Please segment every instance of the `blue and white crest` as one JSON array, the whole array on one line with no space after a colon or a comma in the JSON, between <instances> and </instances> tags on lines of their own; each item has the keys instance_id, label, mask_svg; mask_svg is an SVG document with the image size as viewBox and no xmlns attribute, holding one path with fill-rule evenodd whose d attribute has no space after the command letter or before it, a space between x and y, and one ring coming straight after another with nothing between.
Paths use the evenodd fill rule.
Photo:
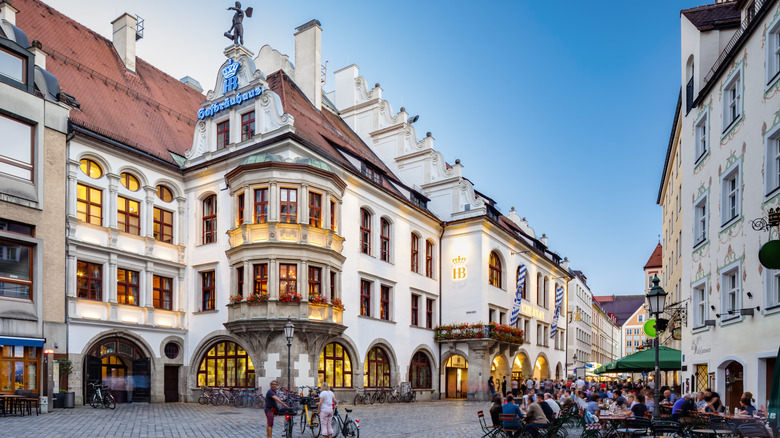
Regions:
<instances>
[{"instance_id":1,"label":"blue and white crest","mask_svg":"<svg viewBox=\"0 0 780 438\"><path fill-rule=\"evenodd\" d=\"M229 59L229 64L224 68L222 70L223 79L233 78L236 74L240 65L241 64L236 62L232 59Z\"/></svg>"}]
</instances>

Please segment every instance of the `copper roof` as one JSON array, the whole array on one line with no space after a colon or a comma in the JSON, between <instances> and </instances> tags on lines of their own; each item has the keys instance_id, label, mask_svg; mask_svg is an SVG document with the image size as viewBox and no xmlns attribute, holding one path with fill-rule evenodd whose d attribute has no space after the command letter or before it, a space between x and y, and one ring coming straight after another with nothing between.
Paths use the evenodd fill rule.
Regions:
<instances>
[{"instance_id":1,"label":"copper roof","mask_svg":"<svg viewBox=\"0 0 780 438\"><path fill-rule=\"evenodd\" d=\"M681 11L681 14L685 16L699 31L706 31L721 28L735 27L739 25L741 16L740 10L736 6L736 2L726 2L715 4L702 6Z\"/></svg>"},{"instance_id":2,"label":"copper roof","mask_svg":"<svg viewBox=\"0 0 780 438\"><path fill-rule=\"evenodd\" d=\"M658 267L662 267L662 245L659 243L654 250L643 269L645 269Z\"/></svg>"}]
</instances>

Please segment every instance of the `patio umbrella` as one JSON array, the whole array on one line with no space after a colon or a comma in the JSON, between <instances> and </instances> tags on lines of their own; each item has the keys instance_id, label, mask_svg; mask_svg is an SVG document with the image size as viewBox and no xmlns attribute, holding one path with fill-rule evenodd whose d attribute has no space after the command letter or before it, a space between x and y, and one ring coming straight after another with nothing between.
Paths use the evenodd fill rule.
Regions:
<instances>
[{"instance_id":1,"label":"patio umbrella","mask_svg":"<svg viewBox=\"0 0 780 438\"><path fill-rule=\"evenodd\" d=\"M604 365L596 369L593 373L600 374L610 372L637 371L646 371L655 369L655 354L654 349L648 349L624 357ZM659 352L659 364L660 370L669 371L681 370L681 351L667 347L661 346Z\"/></svg>"},{"instance_id":2,"label":"patio umbrella","mask_svg":"<svg viewBox=\"0 0 780 438\"><path fill-rule=\"evenodd\" d=\"M780 425L780 360L776 360L772 381L769 403L768 410L768 425L773 429L774 436L778 436L778 429ZM777 359L780 359L780 348L778 351Z\"/></svg>"}]
</instances>

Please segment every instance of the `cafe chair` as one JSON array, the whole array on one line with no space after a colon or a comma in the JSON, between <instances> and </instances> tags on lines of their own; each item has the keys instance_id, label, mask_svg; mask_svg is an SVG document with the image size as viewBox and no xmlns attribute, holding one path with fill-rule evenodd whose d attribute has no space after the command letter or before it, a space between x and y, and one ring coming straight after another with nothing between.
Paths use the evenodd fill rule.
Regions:
<instances>
[{"instance_id":1,"label":"cafe chair","mask_svg":"<svg viewBox=\"0 0 780 438\"><path fill-rule=\"evenodd\" d=\"M647 435L649 430L651 426L651 420L647 418L641 417L632 417L634 416L626 418L625 423L625 427L621 428L617 428L616 431L622 436L638 436Z\"/></svg>"},{"instance_id":2,"label":"cafe chair","mask_svg":"<svg viewBox=\"0 0 780 438\"><path fill-rule=\"evenodd\" d=\"M769 432L763 424L755 423L745 423L747 424L742 424L737 427L737 435L741 438L755 437L768 438L772 438Z\"/></svg>"},{"instance_id":3,"label":"cafe chair","mask_svg":"<svg viewBox=\"0 0 780 438\"><path fill-rule=\"evenodd\" d=\"M483 411L481 410L477 412L479 420L483 433L482 438L496 438L501 431L501 428L498 426L488 425Z\"/></svg>"},{"instance_id":4,"label":"cafe chair","mask_svg":"<svg viewBox=\"0 0 780 438\"><path fill-rule=\"evenodd\" d=\"M711 417L708 422L709 428L713 430L713 434L720 435L736 435L736 429L734 425L724 418L720 417Z\"/></svg>"},{"instance_id":5,"label":"cafe chair","mask_svg":"<svg viewBox=\"0 0 780 438\"><path fill-rule=\"evenodd\" d=\"M499 414L499 419L502 423L505 422L519 421L517 415L513 414ZM518 431L522 431L523 428L521 423L519 428L516 429L512 428L502 428L501 430L504 432L505 436L512 436Z\"/></svg>"},{"instance_id":6,"label":"cafe chair","mask_svg":"<svg viewBox=\"0 0 780 438\"><path fill-rule=\"evenodd\" d=\"M659 420L651 422L651 429L653 437L666 436L670 436L683 437L683 430L681 424L677 422L664 420Z\"/></svg>"}]
</instances>

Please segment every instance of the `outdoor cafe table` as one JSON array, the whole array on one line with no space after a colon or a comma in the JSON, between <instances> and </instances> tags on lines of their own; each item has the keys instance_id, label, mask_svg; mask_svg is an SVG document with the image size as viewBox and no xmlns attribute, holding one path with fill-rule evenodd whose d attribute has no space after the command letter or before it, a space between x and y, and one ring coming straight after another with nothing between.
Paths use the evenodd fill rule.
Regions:
<instances>
[{"instance_id":1,"label":"outdoor cafe table","mask_svg":"<svg viewBox=\"0 0 780 438\"><path fill-rule=\"evenodd\" d=\"M713 417L717 417L724 418L728 420L736 423L751 422L759 421L763 422L767 419L764 417L757 417L746 415L735 415L727 413L703 412L702 414L708 415Z\"/></svg>"},{"instance_id":2,"label":"outdoor cafe table","mask_svg":"<svg viewBox=\"0 0 780 438\"><path fill-rule=\"evenodd\" d=\"M9 413L13 414L18 401L22 399L27 397L25 396L13 394L0 394L0 413L4 416L8 415ZM22 409L22 415L24 415L24 411Z\"/></svg>"},{"instance_id":3,"label":"outdoor cafe table","mask_svg":"<svg viewBox=\"0 0 780 438\"><path fill-rule=\"evenodd\" d=\"M605 426L604 431L605 429L609 435L609 432L617 431L620 423L624 421L632 415L629 411L628 413L624 414L609 414L597 415L599 422Z\"/></svg>"}]
</instances>

